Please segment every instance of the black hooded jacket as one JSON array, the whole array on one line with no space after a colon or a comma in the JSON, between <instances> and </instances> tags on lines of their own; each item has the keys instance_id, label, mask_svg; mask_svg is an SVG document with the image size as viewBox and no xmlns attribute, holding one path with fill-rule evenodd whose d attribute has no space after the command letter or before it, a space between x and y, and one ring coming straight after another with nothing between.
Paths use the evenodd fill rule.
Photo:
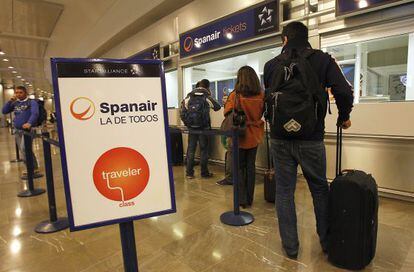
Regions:
<instances>
[{"instance_id":1,"label":"black hooded jacket","mask_svg":"<svg viewBox=\"0 0 414 272\"><path fill-rule=\"evenodd\" d=\"M353 105L353 89L343 74L341 69L336 62L334 58L327 53L325 53L320 50L316 50L308 59L311 65L315 70L320 82L324 88L331 88L331 91L335 99L338 109L339 115L338 122L341 123L350 119L350 115ZM277 69L279 59L275 58L266 63L264 69L264 83L266 89L271 87L272 85L273 74L277 71ZM288 54L289 50L295 49L299 52L305 48L311 48L311 45L305 40L292 40L282 49L282 54ZM321 141L324 139L325 127L325 119L321 118L318 122L317 127L312 137L307 140ZM271 138L277 138L272 132L271 134Z\"/></svg>"}]
</instances>

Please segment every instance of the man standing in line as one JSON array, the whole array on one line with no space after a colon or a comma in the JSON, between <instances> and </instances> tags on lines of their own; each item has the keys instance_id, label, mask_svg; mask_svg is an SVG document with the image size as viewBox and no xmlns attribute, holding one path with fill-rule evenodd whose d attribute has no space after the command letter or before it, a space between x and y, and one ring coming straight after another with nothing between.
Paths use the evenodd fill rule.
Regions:
<instances>
[{"instance_id":1,"label":"man standing in line","mask_svg":"<svg viewBox=\"0 0 414 272\"><path fill-rule=\"evenodd\" d=\"M267 62L264 69L264 78L267 97L268 109L273 109L273 116L270 121L271 127L271 152L274 160L276 188L276 206L282 245L288 257L296 260L299 250L299 243L297 231L297 222L294 198L297 176L297 166L300 165L309 186L312 195L317 224L317 231L323 251L327 251L328 213L328 206L329 188L326 176L326 156L324 142L325 117L327 109L328 96L324 88L331 88L339 110L338 125L345 129L351 126L350 115L353 105L353 93L352 89L335 60L330 55L319 50L313 50L308 41L308 28L300 22L293 22L284 27L282 34L283 48L281 55ZM323 97L314 104L309 99L300 105L308 105L310 119L306 116L295 117L296 119L303 118L306 122L299 123L294 118L284 121L280 124L281 114L286 113L289 107L305 97L313 97L316 96ZM315 124L304 137L290 138L282 135L292 135L292 131L296 132L309 127L309 123ZM300 77L292 83L282 85L298 75ZM310 81L314 83L309 90ZM287 99L295 103L286 103ZM301 96L297 93L302 90ZM283 111L280 107L286 107ZM296 88L305 86L301 89ZM300 74L304 71L304 75Z\"/></svg>"},{"instance_id":2,"label":"man standing in line","mask_svg":"<svg viewBox=\"0 0 414 272\"><path fill-rule=\"evenodd\" d=\"M14 112L15 117L13 121L15 129L24 130L29 130L37 124L39 116L39 107L36 101L28 98L27 89L23 86L18 86L15 90L14 96L3 106L2 113L7 114ZM19 150L22 156L25 161L25 151L24 138L22 134L16 133L15 136L17 145L19 146ZM34 168L35 172L38 172L38 162L36 157L33 152L33 158ZM28 174L24 172L23 175Z\"/></svg>"},{"instance_id":3,"label":"man standing in line","mask_svg":"<svg viewBox=\"0 0 414 272\"><path fill-rule=\"evenodd\" d=\"M190 93L187 96L183 101L181 107L181 118L185 125L189 128L190 132L188 136L187 159L186 175L187 179L194 179L194 158L198 141L200 145L200 155L201 177L204 178L209 178L214 175L208 170L208 154L209 150L208 135L191 134L191 130L198 130L211 129L210 108L216 111L220 110L221 108L220 104L211 96L211 91L209 90L210 84L209 80L204 79L197 83L196 88Z\"/></svg>"}]
</instances>

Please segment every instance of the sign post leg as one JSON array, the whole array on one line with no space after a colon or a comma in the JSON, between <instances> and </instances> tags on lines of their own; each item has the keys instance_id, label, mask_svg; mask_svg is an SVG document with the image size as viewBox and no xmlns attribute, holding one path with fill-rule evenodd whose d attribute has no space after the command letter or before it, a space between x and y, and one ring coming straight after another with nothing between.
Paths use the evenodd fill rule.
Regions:
<instances>
[{"instance_id":1,"label":"sign post leg","mask_svg":"<svg viewBox=\"0 0 414 272\"><path fill-rule=\"evenodd\" d=\"M124 267L124 272L138 272L138 264L136 248L133 221L127 221L129 222L119 223L120 231L122 248Z\"/></svg>"}]
</instances>

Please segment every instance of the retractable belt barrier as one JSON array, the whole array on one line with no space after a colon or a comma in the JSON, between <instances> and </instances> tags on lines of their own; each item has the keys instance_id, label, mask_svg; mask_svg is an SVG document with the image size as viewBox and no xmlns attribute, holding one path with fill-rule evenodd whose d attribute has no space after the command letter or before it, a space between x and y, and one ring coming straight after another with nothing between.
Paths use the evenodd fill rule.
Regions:
<instances>
[{"instance_id":1,"label":"retractable belt barrier","mask_svg":"<svg viewBox=\"0 0 414 272\"><path fill-rule=\"evenodd\" d=\"M222 135L227 136L232 138L232 142L233 162L232 166L233 176L233 198L234 210L223 213L220 217L221 222L227 225L236 226L241 226L251 224L254 220L253 215L249 213L244 211L240 211L239 198L239 132L237 128L231 131L225 131L217 129L199 130L190 130L186 128L175 126L170 126L170 128L178 129L185 133L189 134L208 135Z\"/></svg>"},{"instance_id":2,"label":"retractable belt barrier","mask_svg":"<svg viewBox=\"0 0 414 272\"><path fill-rule=\"evenodd\" d=\"M33 153L32 146L33 138L38 137L40 136L31 131L17 130L16 131L17 134L23 135L25 151L25 155L27 174L26 178L24 178L28 183L27 189L22 191L23 192L18 193L18 197L30 197L39 195L45 193L45 190L40 188L34 188L34 168Z\"/></svg>"},{"instance_id":3,"label":"retractable belt barrier","mask_svg":"<svg viewBox=\"0 0 414 272\"><path fill-rule=\"evenodd\" d=\"M58 218L57 213L54 184L53 169L52 159L51 152L51 145L58 147L60 147L59 142L50 138L49 132L43 132L42 135L43 148L46 179L48 199L49 211L49 220L44 221L38 224L34 230L38 233L51 233L66 229L69 227L69 222L67 217Z\"/></svg>"},{"instance_id":4,"label":"retractable belt barrier","mask_svg":"<svg viewBox=\"0 0 414 272\"><path fill-rule=\"evenodd\" d=\"M44 193L45 189L35 189L33 180L34 170L33 153L32 146L33 138L42 138L44 161L46 176L46 181L48 198L49 214L49 220L42 221L35 228L36 233L53 233L65 229L69 227L69 223L67 217L59 218L57 214L55 191L54 185L53 170L51 152L51 145L53 145L60 148L59 142L50 138L49 132L43 132L41 135L31 131L16 130L16 132L24 136L25 154L27 170L28 189L18 194L19 197L27 197L39 195Z\"/></svg>"}]
</instances>

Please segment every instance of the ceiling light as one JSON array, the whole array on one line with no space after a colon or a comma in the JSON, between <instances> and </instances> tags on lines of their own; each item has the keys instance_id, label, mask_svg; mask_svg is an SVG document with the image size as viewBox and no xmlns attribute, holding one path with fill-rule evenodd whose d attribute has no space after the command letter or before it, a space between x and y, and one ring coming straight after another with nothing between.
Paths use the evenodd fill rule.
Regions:
<instances>
[{"instance_id":1,"label":"ceiling light","mask_svg":"<svg viewBox=\"0 0 414 272\"><path fill-rule=\"evenodd\" d=\"M368 2L365 0L360 0L359 3L359 8L364 8L368 7Z\"/></svg>"},{"instance_id":2,"label":"ceiling light","mask_svg":"<svg viewBox=\"0 0 414 272\"><path fill-rule=\"evenodd\" d=\"M19 75L15 76L18 78L21 78L21 76Z\"/></svg>"},{"instance_id":3,"label":"ceiling light","mask_svg":"<svg viewBox=\"0 0 414 272\"><path fill-rule=\"evenodd\" d=\"M0 48L0 55L5 55L7 53L3 52Z\"/></svg>"},{"instance_id":4,"label":"ceiling light","mask_svg":"<svg viewBox=\"0 0 414 272\"><path fill-rule=\"evenodd\" d=\"M14 69L14 67L12 66L7 67L10 69Z\"/></svg>"},{"instance_id":5,"label":"ceiling light","mask_svg":"<svg viewBox=\"0 0 414 272\"><path fill-rule=\"evenodd\" d=\"M6 59L3 59L4 62L8 62L9 60L5 58Z\"/></svg>"},{"instance_id":6,"label":"ceiling light","mask_svg":"<svg viewBox=\"0 0 414 272\"><path fill-rule=\"evenodd\" d=\"M12 73L16 74L18 72L16 71L12 71Z\"/></svg>"},{"instance_id":7,"label":"ceiling light","mask_svg":"<svg viewBox=\"0 0 414 272\"><path fill-rule=\"evenodd\" d=\"M25 81L25 79L23 78L20 80Z\"/></svg>"}]
</instances>

